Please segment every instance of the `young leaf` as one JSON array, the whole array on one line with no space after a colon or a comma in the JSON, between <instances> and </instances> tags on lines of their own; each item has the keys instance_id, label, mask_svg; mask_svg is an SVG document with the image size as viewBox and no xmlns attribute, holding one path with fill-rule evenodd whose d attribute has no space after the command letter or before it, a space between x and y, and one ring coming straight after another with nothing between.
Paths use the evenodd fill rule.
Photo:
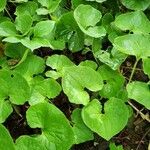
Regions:
<instances>
[{"instance_id":1,"label":"young leaf","mask_svg":"<svg viewBox=\"0 0 150 150\"><path fill-rule=\"evenodd\" d=\"M92 131L85 125L81 117L81 109L75 109L72 114L71 116L73 124L74 124L73 127L73 129L75 137L75 143L77 144L85 142L89 140L93 140L94 138Z\"/></svg>"},{"instance_id":2,"label":"young leaf","mask_svg":"<svg viewBox=\"0 0 150 150\"><path fill-rule=\"evenodd\" d=\"M20 15L16 17L15 23L16 25L16 29L22 33L23 34L27 34L29 31L32 25L33 21L31 15L27 13L23 13L25 14L20 14Z\"/></svg>"},{"instance_id":3,"label":"young leaf","mask_svg":"<svg viewBox=\"0 0 150 150\"><path fill-rule=\"evenodd\" d=\"M74 17L78 25L83 32L88 35L92 37L98 38L102 36L105 36L106 32L104 28L105 27L100 26L96 26L96 24L100 21L101 17L102 17L101 12L89 5L84 5L83 4L79 5L75 10L74 13Z\"/></svg>"},{"instance_id":4,"label":"young leaf","mask_svg":"<svg viewBox=\"0 0 150 150\"><path fill-rule=\"evenodd\" d=\"M64 93L68 96L70 102L74 103L79 104L87 105L89 101L89 97L88 93L83 89L85 88L89 89L91 91L95 92L101 90L103 86L102 78L101 75L91 68L90 67L80 66L76 67L76 66L74 67L67 67L63 68L62 86L63 88ZM91 81L92 78L92 83Z\"/></svg>"},{"instance_id":5,"label":"young leaf","mask_svg":"<svg viewBox=\"0 0 150 150\"><path fill-rule=\"evenodd\" d=\"M143 105L148 109L150 109L150 89L149 87L150 85L147 83L136 81L135 82L129 83L127 86L128 97L131 99L133 99Z\"/></svg>"},{"instance_id":6,"label":"young leaf","mask_svg":"<svg viewBox=\"0 0 150 150\"><path fill-rule=\"evenodd\" d=\"M44 37L50 34L54 28L55 24L55 22L50 20L45 20L47 21L41 21L36 24L34 28L34 36L37 37Z\"/></svg>"},{"instance_id":7,"label":"young leaf","mask_svg":"<svg viewBox=\"0 0 150 150\"><path fill-rule=\"evenodd\" d=\"M121 0L122 4L129 9L134 10L144 10L148 8L150 4L150 1L148 0L139 0L141 1L137 0Z\"/></svg>"},{"instance_id":8,"label":"young leaf","mask_svg":"<svg viewBox=\"0 0 150 150\"><path fill-rule=\"evenodd\" d=\"M149 35L135 34L129 34L127 35L121 36L116 38L114 42L114 46L115 48L123 53L130 55L134 55L135 56L139 59L140 58L145 58L150 56L150 37Z\"/></svg>"},{"instance_id":9,"label":"young leaf","mask_svg":"<svg viewBox=\"0 0 150 150\"><path fill-rule=\"evenodd\" d=\"M95 100L92 101L86 106L82 109L82 117L84 122L91 130L95 132L102 137L107 140L109 140L123 129L127 123L129 115L128 108L121 99L114 98L110 98L104 105L104 113L105 114L101 113L102 109L102 106L101 106L99 101L95 99Z\"/></svg>"},{"instance_id":10,"label":"young leaf","mask_svg":"<svg viewBox=\"0 0 150 150\"><path fill-rule=\"evenodd\" d=\"M0 5L0 12L4 10L7 2L7 0L1 0Z\"/></svg>"},{"instance_id":11,"label":"young leaf","mask_svg":"<svg viewBox=\"0 0 150 150\"><path fill-rule=\"evenodd\" d=\"M150 33L150 22L146 16L142 11L136 11L134 12L130 12L123 14L122 14L118 16L117 17L115 20L115 25L122 30L129 30L135 33L139 33L148 34Z\"/></svg>"},{"instance_id":12,"label":"young leaf","mask_svg":"<svg viewBox=\"0 0 150 150\"><path fill-rule=\"evenodd\" d=\"M0 149L3 150L15 150L15 146L13 142L13 140L10 135L7 129L1 124L0 125Z\"/></svg>"},{"instance_id":13,"label":"young leaf","mask_svg":"<svg viewBox=\"0 0 150 150\"><path fill-rule=\"evenodd\" d=\"M27 116L27 121L30 127L33 128L41 128L42 132L42 135L46 138L42 140L46 140L45 142L47 141L55 144L56 148L57 149L68 150L74 143L74 135L72 129L72 128L69 123L69 122L61 111L53 105L48 103L40 103L30 107L27 111L26 118ZM25 143L28 145L26 145L27 147L32 146L28 144L30 143Z\"/></svg>"}]
</instances>

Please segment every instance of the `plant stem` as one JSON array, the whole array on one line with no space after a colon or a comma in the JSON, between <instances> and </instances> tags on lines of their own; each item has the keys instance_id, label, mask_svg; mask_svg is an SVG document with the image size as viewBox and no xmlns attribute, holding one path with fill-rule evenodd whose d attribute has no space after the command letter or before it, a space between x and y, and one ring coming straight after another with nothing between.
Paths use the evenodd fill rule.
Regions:
<instances>
[{"instance_id":1,"label":"plant stem","mask_svg":"<svg viewBox=\"0 0 150 150\"><path fill-rule=\"evenodd\" d=\"M150 123L149 115L148 117L145 113L144 115L140 110L138 110L129 100L128 103L133 109L137 111L138 115L139 113L141 117L145 120L146 120ZM128 83L130 83L132 79L136 69L136 67L138 63L139 59L136 59L135 63L132 70Z\"/></svg>"},{"instance_id":2,"label":"plant stem","mask_svg":"<svg viewBox=\"0 0 150 150\"><path fill-rule=\"evenodd\" d=\"M130 77L128 83L130 83L132 79L136 69L136 67L138 63L139 59L136 59L136 60L133 67Z\"/></svg>"},{"instance_id":3,"label":"plant stem","mask_svg":"<svg viewBox=\"0 0 150 150\"><path fill-rule=\"evenodd\" d=\"M128 104L135 110L136 110L137 113L140 114L140 115L143 119L148 121L150 124L150 120L148 115L144 114L139 110L129 101L128 100Z\"/></svg>"}]
</instances>

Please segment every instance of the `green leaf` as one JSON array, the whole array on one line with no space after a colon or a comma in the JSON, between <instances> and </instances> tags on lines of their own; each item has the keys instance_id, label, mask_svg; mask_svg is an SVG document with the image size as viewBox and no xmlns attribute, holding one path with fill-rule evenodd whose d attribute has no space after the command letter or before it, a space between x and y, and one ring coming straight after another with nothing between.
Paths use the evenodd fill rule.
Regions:
<instances>
[{"instance_id":1,"label":"green leaf","mask_svg":"<svg viewBox=\"0 0 150 150\"><path fill-rule=\"evenodd\" d=\"M123 91L124 84L125 80L123 76L117 71L112 70L112 69L105 65L103 65L99 67L98 70L98 71L102 77L102 78L105 82L105 83L101 91L100 90L100 94L102 97L109 98L113 97L120 98L118 97L120 92Z\"/></svg>"},{"instance_id":2,"label":"green leaf","mask_svg":"<svg viewBox=\"0 0 150 150\"><path fill-rule=\"evenodd\" d=\"M143 62L143 67L144 73L148 75L150 78L150 58L147 58L142 60Z\"/></svg>"},{"instance_id":3,"label":"green leaf","mask_svg":"<svg viewBox=\"0 0 150 150\"><path fill-rule=\"evenodd\" d=\"M123 150L123 146L122 145L118 146L115 145L115 143L110 143L109 147L110 149L111 150Z\"/></svg>"},{"instance_id":4,"label":"green leaf","mask_svg":"<svg viewBox=\"0 0 150 150\"><path fill-rule=\"evenodd\" d=\"M66 13L60 17L59 21L57 22L56 31L56 35L58 39L61 38L62 38L67 42L68 42L69 49L74 52L78 51L82 49L84 45L84 35L83 33L78 26L78 25L75 20L73 16L73 12L70 12Z\"/></svg>"},{"instance_id":5,"label":"green leaf","mask_svg":"<svg viewBox=\"0 0 150 150\"><path fill-rule=\"evenodd\" d=\"M122 30L129 30L135 33L139 33L148 34L150 33L150 22L146 16L142 11L136 11L134 12L130 12L123 14L122 14L118 16L117 17L115 20L115 25Z\"/></svg>"},{"instance_id":6,"label":"green leaf","mask_svg":"<svg viewBox=\"0 0 150 150\"><path fill-rule=\"evenodd\" d=\"M12 43L14 44L10 43L6 43L5 47L5 51L4 52L6 56L13 58L22 58L25 52L25 51L27 48L22 45L23 44L17 43Z\"/></svg>"},{"instance_id":7,"label":"green leaf","mask_svg":"<svg viewBox=\"0 0 150 150\"><path fill-rule=\"evenodd\" d=\"M140 58L145 58L150 56L150 45L149 40L150 42L150 37L149 35L133 34L128 34L130 35L126 35L118 37L114 40L114 46L115 48L123 53L130 55L134 55L135 56L139 59Z\"/></svg>"},{"instance_id":8,"label":"green leaf","mask_svg":"<svg viewBox=\"0 0 150 150\"><path fill-rule=\"evenodd\" d=\"M33 128L41 128L42 132L42 135L40 136L44 136L44 138L42 142L45 142L54 143L56 147L56 149L68 150L74 143L74 135L71 127L68 120L67 120L65 116L58 108L51 104L47 103L39 103L39 104L31 106L27 111L26 118L27 116L27 121L30 127ZM30 143L26 143L27 150L28 148ZM34 137L31 138L34 140Z\"/></svg>"},{"instance_id":9,"label":"green leaf","mask_svg":"<svg viewBox=\"0 0 150 150\"><path fill-rule=\"evenodd\" d=\"M95 132L102 137L107 140L109 140L115 135L121 131L126 125L128 120L129 115L128 108L123 102L122 100L115 98L110 98L104 105L104 113L105 114L101 113L102 109L102 106L101 106L99 101L95 99L95 100L92 101L86 106L82 109L82 117L84 122L91 130Z\"/></svg>"},{"instance_id":10,"label":"green leaf","mask_svg":"<svg viewBox=\"0 0 150 150\"><path fill-rule=\"evenodd\" d=\"M48 99L53 98L54 98L59 95L61 91L61 86L57 83L59 82L57 82L53 79L47 79L43 80L37 84L36 84L35 88L38 92L39 91L40 94L44 96L50 98Z\"/></svg>"},{"instance_id":11,"label":"green leaf","mask_svg":"<svg viewBox=\"0 0 150 150\"><path fill-rule=\"evenodd\" d=\"M15 13L15 15L19 16L25 14L23 13L28 14L30 14L28 15L34 16L38 7L38 4L36 2L30 1L29 2L23 3L22 4L17 6Z\"/></svg>"},{"instance_id":12,"label":"green leaf","mask_svg":"<svg viewBox=\"0 0 150 150\"><path fill-rule=\"evenodd\" d=\"M63 67L67 67L74 66L74 64L69 58L64 55L60 55L54 54L56 55L53 55L47 58L46 65L51 67L52 69L56 69L57 71L61 71Z\"/></svg>"},{"instance_id":13,"label":"green leaf","mask_svg":"<svg viewBox=\"0 0 150 150\"><path fill-rule=\"evenodd\" d=\"M107 0L85 0L88 1L95 1L99 3L102 3Z\"/></svg>"},{"instance_id":14,"label":"green leaf","mask_svg":"<svg viewBox=\"0 0 150 150\"><path fill-rule=\"evenodd\" d=\"M41 135L33 138L33 137L28 136L24 135L26 136L20 136L16 141L16 150L20 150L21 147L21 150L56 150L56 147L54 143L48 141L44 135Z\"/></svg>"},{"instance_id":15,"label":"green leaf","mask_svg":"<svg viewBox=\"0 0 150 150\"><path fill-rule=\"evenodd\" d=\"M89 89L91 91L95 92L101 90L103 86L102 78L99 73L96 72L96 71L89 67L81 66L76 67L76 66L74 67L69 67L63 68L62 86L63 88L64 93L68 96L70 102L74 103L79 104L87 105L90 99L88 93L83 89L85 88ZM92 83L91 81L92 78Z\"/></svg>"},{"instance_id":16,"label":"green leaf","mask_svg":"<svg viewBox=\"0 0 150 150\"><path fill-rule=\"evenodd\" d=\"M34 36L37 37L44 37L50 34L54 28L55 26L55 21L47 20L45 21L41 21L36 24L34 28Z\"/></svg>"},{"instance_id":17,"label":"green leaf","mask_svg":"<svg viewBox=\"0 0 150 150\"><path fill-rule=\"evenodd\" d=\"M40 15L45 15L49 14L49 11L45 8L40 8L36 10L37 14Z\"/></svg>"},{"instance_id":18,"label":"green leaf","mask_svg":"<svg viewBox=\"0 0 150 150\"><path fill-rule=\"evenodd\" d=\"M120 66L125 60L127 56L125 55L127 54L122 53L114 48L111 50L111 53L108 52L103 50L96 52L95 57L96 57L102 62L110 67L111 69L116 70L120 67Z\"/></svg>"},{"instance_id":19,"label":"green leaf","mask_svg":"<svg viewBox=\"0 0 150 150\"><path fill-rule=\"evenodd\" d=\"M11 102L11 103L19 105L23 104L27 101L30 96L30 88L27 82L20 74L10 71L0 70L0 81L1 85L4 85L0 87L0 97L1 99L5 99L5 98L10 100Z\"/></svg>"},{"instance_id":20,"label":"green leaf","mask_svg":"<svg viewBox=\"0 0 150 150\"><path fill-rule=\"evenodd\" d=\"M21 41L20 41L23 45L32 50L32 51L41 47L49 47L53 49L53 46L51 45L49 40L45 38L38 38L34 37L31 41L29 37L24 37L26 38L21 39Z\"/></svg>"},{"instance_id":21,"label":"green leaf","mask_svg":"<svg viewBox=\"0 0 150 150\"><path fill-rule=\"evenodd\" d=\"M97 66L96 62L89 60L84 60L86 61L82 61L79 65L80 66L86 66L91 68L95 70L97 69L98 65Z\"/></svg>"},{"instance_id":22,"label":"green leaf","mask_svg":"<svg viewBox=\"0 0 150 150\"><path fill-rule=\"evenodd\" d=\"M47 76L45 77L51 77L49 78L57 79L61 77L61 73L51 70L52 71L47 71L45 75Z\"/></svg>"},{"instance_id":23,"label":"green leaf","mask_svg":"<svg viewBox=\"0 0 150 150\"><path fill-rule=\"evenodd\" d=\"M96 26L96 25L100 20L102 16L100 11L99 11L93 7L89 5L84 5L82 4L78 6L74 11L74 17L78 25L83 32L88 35L92 37L98 38L102 36L105 36L106 32L103 26Z\"/></svg>"},{"instance_id":24,"label":"green leaf","mask_svg":"<svg viewBox=\"0 0 150 150\"><path fill-rule=\"evenodd\" d=\"M136 81L135 82L129 83L127 86L128 97L131 99L133 99L143 105L148 109L150 109L150 87L149 89L150 85L147 83Z\"/></svg>"},{"instance_id":25,"label":"green leaf","mask_svg":"<svg viewBox=\"0 0 150 150\"><path fill-rule=\"evenodd\" d=\"M37 56L33 55L28 55L30 56L27 56L26 60L20 64L20 65L15 68L15 71L19 73L23 76L24 76L24 78L28 81L30 81L33 77L33 75L36 75L43 72L45 68L45 64L44 59L41 58Z\"/></svg>"},{"instance_id":26,"label":"green leaf","mask_svg":"<svg viewBox=\"0 0 150 150\"><path fill-rule=\"evenodd\" d=\"M0 23L0 36L15 36L17 33L16 27L15 26L12 22L8 21L3 21L5 22Z\"/></svg>"},{"instance_id":27,"label":"green leaf","mask_svg":"<svg viewBox=\"0 0 150 150\"><path fill-rule=\"evenodd\" d=\"M12 107L9 101L8 100L0 99L0 123L6 122L5 121L8 117L13 111Z\"/></svg>"},{"instance_id":28,"label":"green leaf","mask_svg":"<svg viewBox=\"0 0 150 150\"><path fill-rule=\"evenodd\" d=\"M16 29L22 33L23 34L27 34L31 28L33 21L31 15L27 13L23 13L25 14L20 14L20 15L16 17L15 21L16 27Z\"/></svg>"},{"instance_id":29,"label":"green leaf","mask_svg":"<svg viewBox=\"0 0 150 150\"><path fill-rule=\"evenodd\" d=\"M4 10L6 6L7 0L1 0L0 5L0 12Z\"/></svg>"},{"instance_id":30,"label":"green leaf","mask_svg":"<svg viewBox=\"0 0 150 150\"><path fill-rule=\"evenodd\" d=\"M95 139L94 138L93 133L84 123L81 117L81 109L75 109L72 114L71 116L73 124L73 129L75 137L75 143L77 144L82 143L87 141Z\"/></svg>"},{"instance_id":31,"label":"green leaf","mask_svg":"<svg viewBox=\"0 0 150 150\"><path fill-rule=\"evenodd\" d=\"M148 8L150 4L150 1L148 0L139 0L141 1L137 0L121 0L122 4L129 9L134 10L144 10Z\"/></svg>"},{"instance_id":32,"label":"green leaf","mask_svg":"<svg viewBox=\"0 0 150 150\"><path fill-rule=\"evenodd\" d=\"M0 135L0 149L3 150L15 150L15 146L14 145L13 140L10 135L7 129L1 124L0 125L0 132L1 130Z\"/></svg>"},{"instance_id":33,"label":"green leaf","mask_svg":"<svg viewBox=\"0 0 150 150\"><path fill-rule=\"evenodd\" d=\"M38 0L38 1L42 6L47 7L47 8L49 11L51 13L55 11L59 5L59 2L60 4L61 0Z\"/></svg>"}]
</instances>

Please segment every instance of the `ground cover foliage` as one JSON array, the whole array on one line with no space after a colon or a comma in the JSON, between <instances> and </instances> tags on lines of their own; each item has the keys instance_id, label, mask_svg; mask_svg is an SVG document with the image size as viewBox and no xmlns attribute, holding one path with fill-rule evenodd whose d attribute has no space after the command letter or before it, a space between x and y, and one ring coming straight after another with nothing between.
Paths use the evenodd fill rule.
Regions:
<instances>
[{"instance_id":1,"label":"ground cover foliage","mask_svg":"<svg viewBox=\"0 0 150 150\"><path fill-rule=\"evenodd\" d=\"M144 0L142 1L136 0L34 0L1 0L0 3L0 150L59 150L82 149L82 147L77 147L83 143L88 145L87 149L98 149L98 145L102 150L108 149L113 150L133 149L140 150L148 149L149 126L150 120L149 116L150 104L150 84L149 80L150 74L150 23L149 19L150 5L150 0ZM140 134L140 139L133 142L136 145L129 145L131 132L125 135L127 129L133 130L133 126L139 129L142 121L144 128ZM90 148L88 141L93 144ZM124 141L124 138L128 138L128 142ZM104 146L101 145L104 141Z\"/></svg>"}]
</instances>

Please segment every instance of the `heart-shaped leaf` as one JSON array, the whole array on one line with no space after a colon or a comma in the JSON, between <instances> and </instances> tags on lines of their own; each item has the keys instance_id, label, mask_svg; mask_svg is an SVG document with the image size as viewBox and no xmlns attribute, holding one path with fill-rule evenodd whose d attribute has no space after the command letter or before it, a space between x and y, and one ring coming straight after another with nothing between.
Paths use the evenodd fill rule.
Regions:
<instances>
[{"instance_id":1,"label":"heart-shaped leaf","mask_svg":"<svg viewBox=\"0 0 150 150\"><path fill-rule=\"evenodd\" d=\"M90 67L80 66L76 67L77 66L73 67L69 67L63 68L62 85L64 93L68 96L70 102L74 103L79 104L87 105L90 99L89 98L89 94L83 89L85 88L89 89L91 91L95 92L101 90L103 86L103 83L101 75L91 68ZM92 82L91 80L92 78Z\"/></svg>"},{"instance_id":2,"label":"heart-shaped leaf","mask_svg":"<svg viewBox=\"0 0 150 150\"><path fill-rule=\"evenodd\" d=\"M21 139L16 141L18 146L23 144L24 149L23 150L26 148L27 149L31 148L32 150L32 143L33 145L34 143L33 148L35 150L35 142L38 143L43 143L40 147L46 146L47 148L45 149L51 150L56 147L56 149L61 150L68 150L74 143L74 135L71 127L68 120L66 118L64 114L57 108L53 105L48 103L40 103L30 107L27 111L26 118L27 116L27 121L30 127L33 128L41 128L43 134L32 137L29 137L27 136L23 138L22 137L18 138ZM22 140L27 141L29 142L23 142Z\"/></svg>"},{"instance_id":3,"label":"heart-shaped leaf","mask_svg":"<svg viewBox=\"0 0 150 150\"><path fill-rule=\"evenodd\" d=\"M121 36L116 38L114 41L114 46L115 48L123 53L130 55L134 55L135 56L139 59L140 58L145 58L150 56L150 37L149 35L135 34L129 34L127 35Z\"/></svg>"},{"instance_id":4,"label":"heart-shaped leaf","mask_svg":"<svg viewBox=\"0 0 150 150\"><path fill-rule=\"evenodd\" d=\"M129 115L128 108L121 99L114 98L110 98L104 105L104 114L100 111L102 111L102 106L101 106L99 101L95 99L96 100L91 101L88 105L83 108L82 113L82 117L84 122L90 129L98 134L102 137L107 140L109 140L123 129L127 123Z\"/></svg>"},{"instance_id":5,"label":"heart-shaped leaf","mask_svg":"<svg viewBox=\"0 0 150 150\"><path fill-rule=\"evenodd\" d=\"M135 82L129 83L127 86L128 97L131 99L133 99L143 105L148 109L150 109L150 85L147 83L136 81Z\"/></svg>"}]
</instances>

